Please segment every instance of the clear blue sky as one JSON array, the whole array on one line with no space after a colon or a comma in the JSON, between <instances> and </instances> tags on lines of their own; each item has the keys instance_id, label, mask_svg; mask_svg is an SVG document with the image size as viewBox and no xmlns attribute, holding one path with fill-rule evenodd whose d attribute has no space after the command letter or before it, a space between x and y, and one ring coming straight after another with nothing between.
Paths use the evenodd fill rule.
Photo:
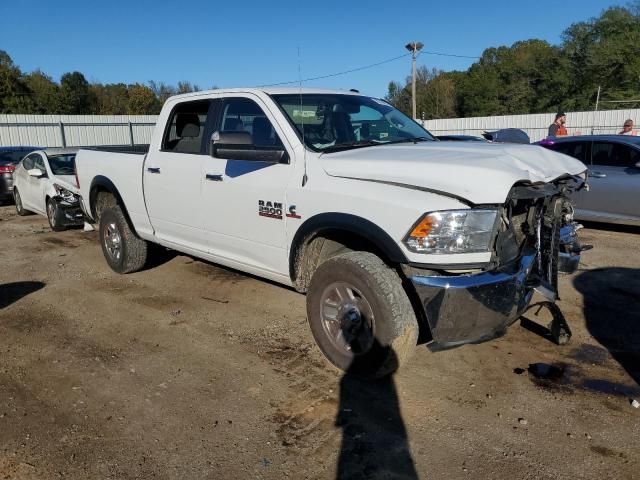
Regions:
<instances>
[{"instance_id":1,"label":"clear blue sky","mask_svg":"<svg viewBox=\"0 0 640 480\"><path fill-rule=\"evenodd\" d=\"M290 1L122 0L93 1L67 0L2 0L0 4L0 45L25 72L40 68L56 80L65 72L79 70L91 81L132 83L153 80L174 84L181 80L191 81L204 88L260 85L298 79L298 49L302 78L348 70L404 54L404 44L414 40L423 42L426 50L474 56L491 46L510 45L515 41L536 38L559 44L562 31L572 23L593 17L609 6L623 4L604 0L482 1L460 0L455 2L370 0L357 2L325 0L315 2L307 0ZM408 57L375 68L305 84L335 88L357 88L368 95L384 96L389 80L402 80L411 71ZM417 64L446 70L466 69L474 60L421 55Z\"/></svg>"}]
</instances>

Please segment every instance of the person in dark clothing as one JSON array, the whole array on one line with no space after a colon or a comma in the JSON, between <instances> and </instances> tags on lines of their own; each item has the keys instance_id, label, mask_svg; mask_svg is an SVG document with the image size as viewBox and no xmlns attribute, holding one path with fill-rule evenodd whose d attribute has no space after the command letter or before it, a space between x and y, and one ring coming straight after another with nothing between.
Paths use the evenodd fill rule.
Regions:
<instances>
[{"instance_id":1,"label":"person in dark clothing","mask_svg":"<svg viewBox=\"0 0 640 480\"><path fill-rule=\"evenodd\" d=\"M568 134L567 130L565 126L566 122L566 113L560 112L556 114L554 122L549 126L548 137L566 136Z\"/></svg>"}]
</instances>

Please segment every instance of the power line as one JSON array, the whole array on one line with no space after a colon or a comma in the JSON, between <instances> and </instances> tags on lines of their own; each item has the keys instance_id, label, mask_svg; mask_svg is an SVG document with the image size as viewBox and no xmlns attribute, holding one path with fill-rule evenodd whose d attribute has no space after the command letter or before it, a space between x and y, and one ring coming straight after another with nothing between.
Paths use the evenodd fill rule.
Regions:
<instances>
[{"instance_id":1,"label":"power line","mask_svg":"<svg viewBox=\"0 0 640 480\"><path fill-rule=\"evenodd\" d=\"M441 56L450 57L460 58L471 59L479 59L482 57L476 56L472 56L453 54L444 53L440 52L426 51L422 50L419 54L424 54Z\"/></svg>"},{"instance_id":2,"label":"power line","mask_svg":"<svg viewBox=\"0 0 640 480\"><path fill-rule=\"evenodd\" d=\"M259 87L267 87L284 85L307 82L317 80L338 76L375 67L384 64L392 62L410 55L410 53L402 55L385 60L372 64L348 70L320 76L301 79L264 85L260 85Z\"/></svg>"},{"instance_id":3,"label":"power line","mask_svg":"<svg viewBox=\"0 0 640 480\"><path fill-rule=\"evenodd\" d=\"M371 68L398 60L411 55L411 53L407 53L402 55L371 64L344 71L308 78L295 80L263 85L259 85L259 87L268 87L286 85L306 82L323 79L339 76ZM478 59L481 57L475 56L470 56L429 51L421 51L420 53L440 56L471 59Z\"/></svg>"}]
</instances>

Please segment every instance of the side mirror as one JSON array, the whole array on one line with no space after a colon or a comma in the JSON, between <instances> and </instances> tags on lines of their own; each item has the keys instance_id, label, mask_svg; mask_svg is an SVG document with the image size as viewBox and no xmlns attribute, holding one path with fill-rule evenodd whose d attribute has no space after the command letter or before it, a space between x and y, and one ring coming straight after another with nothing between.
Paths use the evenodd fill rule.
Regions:
<instances>
[{"instance_id":1,"label":"side mirror","mask_svg":"<svg viewBox=\"0 0 640 480\"><path fill-rule=\"evenodd\" d=\"M210 143L210 153L212 157L231 160L239 160L263 162L276 163L285 163L289 160L286 150L279 146L257 146L253 144L251 136L248 132L213 132Z\"/></svg>"},{"instance_id":2,"label":"side mirror","mask_svg":"<svg viewBox=\"0 0 640 480\"><path fill-rule=\"evenodd\" d=\"M32 177L40 178L44 176L45 176L44 172L38 168L34 168L27 171L28 175Z\"/></svg>"},{"instance_id":3,"label":"side mirror","mask_svg":"<svg viewBox=\"0 0 640 480\"><path fill-rule=\"evenodd\" d=\"M640 168L640 161L636 163L635 166L636 168Z\"/></svg>"}]
</instances>

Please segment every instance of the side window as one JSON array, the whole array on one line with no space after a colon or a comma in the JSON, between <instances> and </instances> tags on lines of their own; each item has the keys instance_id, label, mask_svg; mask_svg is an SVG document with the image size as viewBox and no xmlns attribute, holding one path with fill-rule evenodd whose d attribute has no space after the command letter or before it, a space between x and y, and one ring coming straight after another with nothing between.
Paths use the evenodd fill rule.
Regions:
<instances>
[{"instance_id":1,"label":"side window","mask_svg":"<svg viewBox=\"0 0 640 480\"><path fill-rule=\"evenodd\" d=\"M224 132L246 132L250 134L253 145L265 147L284 147L272 124L258 104L252 100L245 98L225 98L223 104L221 114L219 131Z\"/></svg>"},{"instance_id":2,"label":"side window","mask_svg":"<svg viewBox=\"0 0 640 480\"><path fill-rule=\"evenodd\" d=\"M22 162L23 166L26 170L30 170L34 168L34 162L35 164L34 157L36 155L29 155L24 158Z\"/></svg>"},{"instance_id":3,"label":"side window","mask_svg":"<svg viewBox=\"0 0 640 480\"><path fill-rule=\"evenodd\" d=\"M42 172L46 173L46 170L44 162L40 154L34 154L34 168L39 168Z\"/></svg>"},{"instance_id":4,"label":"side window","mask_svg":"<svg viewBox=\"0 0 640 480\"><path fill-rule=\"evenodd\" d=\"M594 142L592 148L592 164L597 165L603 166L607 166L611 165L611 157L613 149L613 144L609 142Z\"/></svg>"},{"instance_id":5,"label":"side window","mask_svg":"<svg viewBox=\"0 0 640 480\"><path fill-rule=\"evenodd\" d=\"M203 144L203 140L205 127L212 100L198 100L179 103L172 111L162 144L162 150L166 151L179 153L200 154L204 153Z\"/></svg>"},{"instance_id":6,"label":"side window","mask_svg":"<svg viewBox=\"0 0 640 480\"><path fill-rule=\"evenodd\" d=\"M633 166L640 161L640 153L636 150L627 145L621 144L615 144L612 155L612 162L615 166L626 167L624 168Z\"/></svg>"},{"instance_id":7,"label":"side window","mask_svg":"<svg viewBox=\"0 0 640 480\"><path fill-rule=\"evenodd\" d=\"M553 148L557 152L565 154L575 158L585 163L588 163L587 156L588 142L559 142L554 145Z\"/></svg>"},{"instance_id":8,"label":"side window","mask_svg":"<svg viewBox=\"0 0 640 480\"><path fill-rule=\"evenodd\" d=\"M592 150L592 162L594 165L620 167L629 167L640 161L640 154L635 149L623 144L612 142L594 142Z\"/></svg>"}]
</instances>

